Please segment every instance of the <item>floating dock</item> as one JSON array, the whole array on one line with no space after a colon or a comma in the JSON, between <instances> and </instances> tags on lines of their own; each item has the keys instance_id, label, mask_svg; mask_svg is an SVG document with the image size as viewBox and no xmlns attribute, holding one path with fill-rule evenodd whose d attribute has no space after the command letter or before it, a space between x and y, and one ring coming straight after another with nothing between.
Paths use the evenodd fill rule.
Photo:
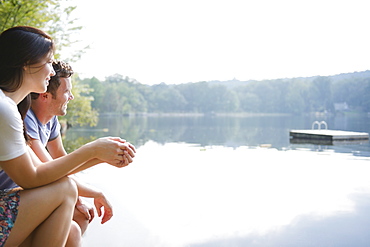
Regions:
<instances>
[{"instance_id":1,"label":"floating dock","mask_svg":"<svg viewBox=\"0 0 370 247\"><path fill-rule=\"evenodd\" d=\"M298 144L301 143L306 143L326 145L342 144L361 143L369 141L369 134L364 132L357 132L337 130L319 129L314 129L310 130L290 130L290 142Z\"/></svg>"}]
</instances>

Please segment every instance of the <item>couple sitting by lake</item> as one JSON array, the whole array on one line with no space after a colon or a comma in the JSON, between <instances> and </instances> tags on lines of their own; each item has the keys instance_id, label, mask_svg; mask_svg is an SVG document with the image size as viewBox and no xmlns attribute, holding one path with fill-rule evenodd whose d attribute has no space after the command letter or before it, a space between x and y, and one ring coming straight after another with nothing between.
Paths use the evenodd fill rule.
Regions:
<instances>
[{"instance_id":1,"label":"couple sitting by lake","mask_svg":"<svg viewBox=\"0 0 370 247\"><path fill-rule=\"evenodd\" d=\"M118 167L128 166L133 160L135 149L133 145L118 137L105 137L86 144L67 155L63 146L60 134L60 125L56 116L66 115L67 103L73 99L71 77L73 70L68 64L61 62L53 62L55 45L51 37L41 30L30 27L21 26L8 29L0 34L0 147L0 226L0 246L81 246L81 237L94 215L94 209L82 203L80 197L94 198L94 203L99 216L103 215L102 223L107 221L113 216L112 207L102 192L80 182L71 175L100 163L106 163Z\"/></svg>"}]
</instances>

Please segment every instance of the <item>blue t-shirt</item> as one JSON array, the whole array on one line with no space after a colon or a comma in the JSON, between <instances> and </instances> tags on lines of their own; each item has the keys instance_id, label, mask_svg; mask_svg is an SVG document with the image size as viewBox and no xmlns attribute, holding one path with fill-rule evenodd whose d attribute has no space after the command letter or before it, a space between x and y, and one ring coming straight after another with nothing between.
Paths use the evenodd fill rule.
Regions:
<instances>
[{"instance_id":1,"label":"blue t-shirt","mask_svg":"<svg viewBox=\"0 0 370 247\"><path fill-rule=\"evenodd\" d=\"M9 189L19 187L2 169L0 172L0 190Z\"/></svg>"},{"instance_id":2,"label":"blue t-shirt","mask_svg":"<svg viewBox=\"0 0 370 247\"><path fill-rule=\"evenodd\" d=\"M32 110L31 108L27 113L26 117L24 121L26 128L27 134L33 139L40 140L45 147L49 141L51 141L55 139L59 136L60 132L60 124L57 117L55 116L46 124L45 125L41 124L39 120L37 118Z\"/></svg>"}]
</instances>

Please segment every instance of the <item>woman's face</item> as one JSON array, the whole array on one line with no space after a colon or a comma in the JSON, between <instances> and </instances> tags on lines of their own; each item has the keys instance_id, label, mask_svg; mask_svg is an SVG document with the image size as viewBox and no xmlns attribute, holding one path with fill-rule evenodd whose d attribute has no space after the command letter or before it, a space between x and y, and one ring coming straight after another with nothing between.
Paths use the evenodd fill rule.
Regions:
<instances>
[{"instance_id":1,"label":"woman's face","mask_svg":"<svg viewBox=\"0 0 370 247\"><path fill-rule=\"evenodd\" d=\"M24 82L29 88L30 92L41 93L45 92L49 83L51 76L55 75L55 72L52 65L53 59L53 57L49 55L43 59L38 63L30 65L25 66L24 69Z\"/></svg>"}]
</instances>

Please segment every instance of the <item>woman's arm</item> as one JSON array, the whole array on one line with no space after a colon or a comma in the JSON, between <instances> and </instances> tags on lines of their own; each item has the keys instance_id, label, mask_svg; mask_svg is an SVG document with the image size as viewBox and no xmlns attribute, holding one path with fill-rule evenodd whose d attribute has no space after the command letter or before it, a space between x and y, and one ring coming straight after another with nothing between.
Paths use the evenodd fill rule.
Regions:
<instances>
[{"instance_id":1,"label":"woman's arm","mask_svg":"<svg viewBox=\"0 0 370 247\"><path fill-rule=\"evenodd\" d=\"M68 175L72 175L89 168L101 163L102 163L102 161L96 158L92 159L83 163L82 165L73 170L69 173L68 174Z\"/></svg>"},{"instance_id":2,"label":"woman's arm","mask_svg":"<svg viewBox=\"0 0 370 247\"><path fill-rule=\"evenodd\" d=\"M120 141L120 142L124 143L126 147L123 151L122 157L123 159L120 163L112 164L111 165L121 168L126 166L133 162L133 159L135 155L136 151L135 147L130 143L125 141L124 142ZM69 175L77 173L91 167L104 162L104 161L97 159L93 159L86 162L79 167L73 170Z\"/></svg>"},{"instance_id":3,"label":"woman's arm","mask_svg":"<svg viewBox=\"0 0 370 247\"><path fill-rule=\"evenodd\" d=\"M51 161L44 163L37 161L36 156L33 152L29 151L22 155L14 159L6 161L1 161L0 164L3 169L14 182L25 189L37 187L53 182L71 173L81 166L86 162L96 158L97 159L115 166L119 166L123 161L123 150L127 149L127 145L116 140L120 138L100 138L83 146L69 154ZM90 167L94 164L92 163Z\"/></svg>"}]
</instances>

